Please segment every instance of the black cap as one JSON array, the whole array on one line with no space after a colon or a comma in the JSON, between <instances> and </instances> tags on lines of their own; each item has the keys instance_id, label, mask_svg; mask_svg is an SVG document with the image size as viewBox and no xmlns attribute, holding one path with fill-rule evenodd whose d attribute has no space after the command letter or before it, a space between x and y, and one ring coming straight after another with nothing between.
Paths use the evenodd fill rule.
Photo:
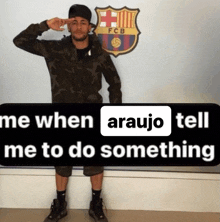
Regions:
<instances>
[{"instance_id":1,"label":"black cap","mask_svg":"<svg viewBox=\"0 0 220 222\"><path fill-rule=\"evenodd\" d=\"M92 14L90 10L87 6L83 5L75 4L71 6L69 10L69 18L73 18L78 16L81 17L85 18L86 19L90 22Z\"/></svg>"}]
</instances>

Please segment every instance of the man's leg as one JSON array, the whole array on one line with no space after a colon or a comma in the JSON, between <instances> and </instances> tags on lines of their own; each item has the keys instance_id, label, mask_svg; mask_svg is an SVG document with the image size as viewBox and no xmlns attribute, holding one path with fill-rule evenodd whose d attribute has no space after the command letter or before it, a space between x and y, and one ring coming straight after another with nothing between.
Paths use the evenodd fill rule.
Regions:
<instances>
[{"instance_id":1,"label":"man's leg","mask_svg":"<svg viewBox=\"0 0 220 222\"><path fill-rule=\"evenodd\" d=\"M88 166L84 167L84 175L89 176L90 176L91 183L92 187L92 200L90 203L89 215L97 222L108 222L107 218L106 217L103 212L102 205L102 200L100 197L102 187L103 175L103 167L95 166Z\"/></svg>"},{"instance_id":2,"label":"man's leg","mask_svg":"<svg viewBox=\"0 0 220 222\"><path fill-rule=\"evenodd\" d=\"M57 199L62 207L62 205L65 205L66 190L68 181L68 177L64 177L56 173L56 185L57 195Z\"/></svg>"},{"instance_id":3,"label":"man's leg","mask_svg":"<svg viewBox=\"0 0 220 222\"><path fill-rule=\"evenodd\" d=\"M55 167L56 171L56 176L55 174L57 193L57 199L54 199L52 204L51 207L51 211L47 218L43 221L46 222L56 222L67 215L67 211L66 206L67 208L67 203L65 200L66 189L67 187L68 181L68 177L71 176L72 172L72 166L57 166Z\"/></svg>"},{"instance_id":4,"label":"man's leg","mask_svg":"<svg viewBox=\"0 0 220 222\"><path fill-rule=\"evenodd\" d=\"M62 191L66 190L68 181L68 177L64 177L56 173L56 187L58 191Z\"/></svg>"},{"instance_id":5,"label":"man's leg","mask_svg":"<svg viewBox=\"0 0 220 222\"><path fill-rule=\"evenodd\" d=\"M90 178L92 186L92 189L95 190L101 190L102 188L103 175L103 171L102 173L95 175L91 176Z\"/></svg>"},{"instance_id":6,"label":"man's leg","mask_svg":"<svg viewBox=\"0 0 220 222\"><path fill-rule=\"evenodd\" d=\"M101 173L90 177L92 188L92 202L95 203L99 202L100 200L101 191L102 187L103 175L103 173Z\"/></svg>"}]
</instances>

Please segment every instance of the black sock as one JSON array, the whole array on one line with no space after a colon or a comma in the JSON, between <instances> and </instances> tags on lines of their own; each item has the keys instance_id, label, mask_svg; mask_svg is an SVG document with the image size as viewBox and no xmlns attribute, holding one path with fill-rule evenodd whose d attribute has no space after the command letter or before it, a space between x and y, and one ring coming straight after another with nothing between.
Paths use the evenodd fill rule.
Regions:
<instances>
[{"instance_id":1,"label":"black sock","mask_svg":"<svg viewBox=\"0 0 220 222\"><path fill-rule=\"evenodd\" d=\"M62 191L58 191L57 189L57 198L60 204L62 205L65 201L65 196L66 190Z\"/></svg>"},{"instance_id":2,"label":"black sock","mask_svg":"<svg viewBox=\"0 0 220 222\"><path fill-rule=\"evenodd\" d=\"M100 198L101 190L93 190L92 188L92 201L93 203L98 202Z\"/></svg>"}]
</instances>

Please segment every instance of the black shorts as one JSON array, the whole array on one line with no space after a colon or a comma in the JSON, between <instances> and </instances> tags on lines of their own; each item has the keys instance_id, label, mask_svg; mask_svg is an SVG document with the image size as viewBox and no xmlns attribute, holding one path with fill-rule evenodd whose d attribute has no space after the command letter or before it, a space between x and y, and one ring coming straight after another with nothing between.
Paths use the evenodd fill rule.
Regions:
<instances>
[{"instance_id":1,"label":"black shorts","mask_svg":"<svg viewBox=\"0 0 220 222\"><path fill-rule=\"evenodd\" d=\"M104 171L104 167L102 166L84 166L83 173L86 176L92 176L102 173ZM64 177L70 177L72 174L72 166L55 166L56 173L61 176Z\"/></svg>"}]
</instances>

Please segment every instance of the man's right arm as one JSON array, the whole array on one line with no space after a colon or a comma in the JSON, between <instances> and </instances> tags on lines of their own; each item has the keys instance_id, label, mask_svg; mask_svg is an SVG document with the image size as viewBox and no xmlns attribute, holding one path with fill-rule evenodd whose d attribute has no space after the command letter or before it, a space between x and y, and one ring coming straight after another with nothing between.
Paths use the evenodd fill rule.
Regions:
<instances>
[{"instance_id":1,"label":"man's right arm","mask_svg":"<svg viewBox=\"0 0 220 222\"><path fill-rule=\"evenodd\" d=\"M48 57L51 52L52 47L57 41L38 40L37 37L42 35L41 34L44 32L50 29L52 29L58 31L62 31L65 29L60 26L62 26L71 22L72 20L73 19L68 19L52 18L54 19L46 20L44 21L39 24L32 24L13 39L14 44L18 47L24 50L34 54L46 57Z\"/></svg>"},{"instance_id":2,"label":"man's right arm","mask_svg":"<svg viewBox=\"0 0 220 222\"><path fill-rule=\"evenodd\" d=\"M48 30L49 30L49 28L46 21L44 21L39 24L32 24L26 29L16 36L13 40L14 44L19 48L34 54L47 57L47 56L49 52L48 51L50 42L49 41L41 40L36 39L38 38L36 37L41 36L42 33Z\"/></svg>"}]
</instances>

